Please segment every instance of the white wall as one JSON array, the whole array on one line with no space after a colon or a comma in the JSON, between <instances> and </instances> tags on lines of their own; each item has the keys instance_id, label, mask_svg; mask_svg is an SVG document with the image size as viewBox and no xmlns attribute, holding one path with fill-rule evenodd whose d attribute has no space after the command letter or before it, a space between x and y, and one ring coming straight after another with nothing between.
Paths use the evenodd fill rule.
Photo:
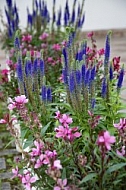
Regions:
<instances>
[{"instance_id":1,"label":"white wall","mask_svg":"<svg viewBox=\"0 0 126 190\"><path fill-rule=\"evenodd\" d=\"M84 30L88 30L105 29L124 28L126 28L126 0L85 0L85 7L84 7L86 14L85 23L83 29ZM28 6L30 10L32 6L32 0L15 0L20 12L20 14L21 26L26 26L26 7ZM57 10L59 6L64 7L65 1L66 0L56 0L57 6ZM6 4L6 0L0 0L0 10L1 8L4 14L4 7ZM47 4L49 5L50 11L52 8L52 4L53 0L47 0ZM73 0L69 0L70 7L72 6ZM81 0L77 0L81 3L83 1Z\"/></svg>"}]
</instances>

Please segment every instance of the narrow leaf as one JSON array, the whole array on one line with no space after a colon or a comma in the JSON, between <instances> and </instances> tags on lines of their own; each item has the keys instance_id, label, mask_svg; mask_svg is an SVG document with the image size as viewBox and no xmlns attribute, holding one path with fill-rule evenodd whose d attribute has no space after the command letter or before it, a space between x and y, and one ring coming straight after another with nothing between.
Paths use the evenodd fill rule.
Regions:
<instances>
[{"instance_id":1,"label":"narrow leaf","mask_svg":"<svg viewBox=\"0 0 126 190\"><path fill-rule=\"evenodd\" d=\"M91 180L93 178L97 176L97 174L95 173L91 173L87 175L87 176L83 178L79 185L80 185L86 182Z\"/></svg>"}]
</instances>

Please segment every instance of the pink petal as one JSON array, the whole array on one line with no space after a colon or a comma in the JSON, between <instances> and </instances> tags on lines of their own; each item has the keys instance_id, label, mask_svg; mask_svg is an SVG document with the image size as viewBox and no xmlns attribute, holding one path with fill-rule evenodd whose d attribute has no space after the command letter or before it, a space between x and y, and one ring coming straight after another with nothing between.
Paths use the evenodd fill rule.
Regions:
<instances>
[{"instance_id":1,"label":"pink petal","mask_svg":"<svg viewBox=\"0 0 126 190\"><path fill-rule=\"evenodd\" d=\"M75 137L80 137L81 135L81 133L77 132L75 133L74 134Z\"/></svg>"},{"instance_id":2,"label":"pink petal","mask_svg":"<svg viewBox=\"0 0 126 190\"><path fill-rule=\"evenodd\" d=\"M104 140L103 136L99 136L98 138L98 142L102 142L100 143L104 142Z\"/></svg>"},{"instance_id":3,"label":"pink petal","mask_svg":"<svg viewBox=\"0 0 126 190\"><path fill-rule=\"evenodd\" d=\"M62 189L58 186L56 186L55 185L54 190L60 190Z\"/></svg>"},{"instance_id":4,"label":"pink petal","mask_svg":"<svg viewBox=\"0 0 126 190\"><path fill-rule=\"evenodd\" d=\"M107 149L107 150L111 150L111 147L109 143L105 143L105 145Z\"/></svg>"},{"instance_id":5,"label":"pink petal","mask_svg":"<svg viewBox=\"0 0 126 190\"><path fill-rule=\"evenodd\" d=\"M55 160L53 165L55 165L53 166L59 169L62 169L62 164L61 166L60 160Z\"/></svg>"},{"instance_id":6,"label":"pink petal","mask_svg":"<svg viewBox=\"0 0 126 190\"><path fill-rule=\"evenodd\" d=\"M37 182L35 181L37 180L36 177L31 177L30 182L31 183Z\"/></svg>"},{"instance_id":7,"label":"pink petal","mask_svg":"<svg viewBox=\"0 0 126 190\"><path fill-rule=\"evenodd\" d=\"M67 179L64 179L63 181L63 185L66 186L67 184Z\"/></svg>"}]
</instances>

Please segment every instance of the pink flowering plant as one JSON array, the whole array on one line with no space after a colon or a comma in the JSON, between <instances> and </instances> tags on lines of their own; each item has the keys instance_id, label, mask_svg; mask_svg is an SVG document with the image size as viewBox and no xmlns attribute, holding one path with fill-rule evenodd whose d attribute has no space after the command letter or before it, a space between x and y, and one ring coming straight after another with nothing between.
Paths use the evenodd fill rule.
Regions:
<instances>
[{"instance_id":1,"label":"pink flowering plant","mask_svg":"<svg viewBox=\"0 0 126 190\"><path fill-rule=\"evenodd\" d=\"M16 39L15 51L17 54L17 65L16 70L18 83L19 95L8 99L8 113L0 121L1 125L6 125L11 134L15 140L17 150L22 153L22 158L21 163L19 160L14 164L12 169L13 177L19 180L24 188L30 190L33 186L37 189L72 190L97 189L101 190L106 189L125 189L126 169L126 116L123 112L124 107L120 100L120 94L123 83L124 75L124 67L119 65L120 58L114 58L110 61L110 48L111 32L108 32L106 39L105 48L98 50L95 42L93 33L87 35L92 40L92 48L88 47L87 40L84 40L77 49L71 34L69 36L65 46L62 49L63 54L62 58L63 62L62 79L62 83L53 90L46 79L43 55L41 52L39 57L35 54L34 59L29 53L25 59L22 59L21 51L18 45L18 36ZM55 44L52 48L59 50L59 45ZM44 34L41 38L45 38L48 36Z\"/></svg>"}]
</instances>

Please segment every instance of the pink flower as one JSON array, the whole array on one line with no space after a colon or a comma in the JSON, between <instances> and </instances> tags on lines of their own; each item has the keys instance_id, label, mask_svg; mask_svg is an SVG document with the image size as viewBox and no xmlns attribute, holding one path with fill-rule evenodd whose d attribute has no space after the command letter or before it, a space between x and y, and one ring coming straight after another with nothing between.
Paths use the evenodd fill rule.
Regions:
<instances>
[{"instance_id":1,"label":"pink flower","mask_svg":"<svg viewBox=\"0 0 126 190\"><path fill-rule=\"evenodd\" d=\"M68 124L67 126L59 126L59 127L55 129L56 133L56 137L58 138L62 138L66 141L70 141L71 142L76 138L80 137L81 135L81 133L77 132L78 128L79 127L69 128Z\"/></svg>"},{"instance_id":2,"label":"pink flower","mask_svg":"<svg viewBox=\"0 0 126 190\"><path fill-rule=\"evenodd\" d=\"M16 106L14 102L12 105L12 103L8 105L8 109L10 110L14 110L12 109L16 108Z\"/></svg>"},{"instance_id":3,"label":"pink flower","mask_svg":"<svg viewBox=\"0 0 126 190\"><path fill-rule=\"evenodd\" d=\"M97 143L99 146L105 146L105 147L107 150L111 150L111 144L115 143L116 141L114 136L110 136L109 132L107 131L102 131L104 132L100 132L102 133L98 136Z\"/></svg>"},{"instance_id":4,"label":"pink flower","mask_svg":"<svg viewBox=\"0 0 126 190\"><path fill-rule=\"evenodd\" d=\"M45 153L46 154L48 158L53 158L56 159L54 158L58 155L57 154L56 150L50 151L51 150L46 150Z\"/></svg>"},{"instance_id":5,"label":"pink flower","mask_svg":"<svg viewBox=\"0 0 126 190\"><path fill-rule=\"evenodd\" d=\"M60 44L55 44L52 46L52 50L53 49L57 51L60 51L61 49L61 48Z\"/></svg>"},{"instance_id":6,"label":"pink flower","mask_svg":"<svg viewBox=\"0 0 126 190\"><path fill-rule=\"evenodd\" d=\"M9 71L10 70L4 69L3 69L1 73L3 75L8 75Z\"/></svg>"},{"instance_id":7,"label":"pink flower","mask_svg":"<svg viewBox=\"0 0 126 190\"><path fill-rule=\"evenodd\" d=\"M114 127L118 129L118 130L122 130L126 128L126 118L120 118L120 122L118 124L114 124Z\"/></svg>"},{"instance_id":8,"label":"pink flower","mask_svg":"<svg viewBox=\"0 0 126 190\"><path fill-rule=\"evenodd\" d=\"M47 60L47 62L53 62L53 58L52 57L48 57Z\"/></svg>"},{"instance_id":9,"label":"pink flower","mask_svg":"<svg viewBox=\"0 0 126 190\"><path fill-rule=\"evenodd\" d=\"M49 34L48 33L44 33L38 38L41 40L46 40L44 39L48 38Z\"/></svg>"},{"instance_id":10,"label":"pink flower","mask_svg":"<svg viewBox=\"0 0 126 190\"><path fill-rule=\"evenodd\" d=\"M63 75L62 73L58 79L59 82L63 83L64 82Z\"/></svg>"},{"instance_id":11,"label":"pink flower","mask_svg":"<svg viewBox=\"0 0 126 190\"><path fill-rule=\"evenodd\" d=\"M41 151L43 147L44 149L44 144L42 142L34 141L34 146L35 144L36 148L32 148L32 152L29 154L32 156L37 156L41 154Z\"/></svg>"},{"instance_id":12,"label":"pink flower","mask_svg":"<svg viewBox=\"0 0 126 190\"><path fill-rule=\"evenodd\" d=\"M98 52L99 56L105 55L104 54L105 51L104 48L100 49Z\"/></svg>"},{"instance_id":13,"label":"pink flower","mask_svg":"<svg viewBox=\"0 0 126 190\"><path fill-rule=\"evenodd\" d=\"M91 119L88 120L88 122L92 129L95 129L93 128L97 126L100 119L100 118L99 114L98 116L94 116L94 114L88 110L88 114L90 115Z\"/></svg>"},{"instance_id":14,"label":"pink flower","mask_svg":"<svg viewBox=\"0 0 126 190\"><path fill-rule=\"evenodd\" d=\"M8 122L4 119L1 119L0 122L0 124L6 124Z\"/></svg>"},{"instance_id":15,"label":"pink flower","mask_svg":"<svg viewBox=\"0 0 126 190\"><path fill-rule=\"evenodd\" d=\"M28 35L23 35L22 38L22 42L26 42L30 43L32 40L32 35L26 34Z\"/></svg>"},{"instance_id":16,"label":"pink flower","mask_svg":"<svg viewBox=\"0 0 126 190\"><path fill-rule=\"evenodd\" d=\"M25 95L22 95L15 97L15 102L19 104L24 104L28 103L28 100Z\"/></svg>"},{"instance_id":17,"label":"pink flower","mask_svg":"<svg viewBox=\"0 0 126 190\"><path fill-rule=\"evenodd\" d=\"M31 178L30 173L26 173L28 174L24 174L24 176L22 178L22 182L25 186L27 190L31 190L31 184L35 182L36 182L37 178L36 180L36 177L32 177Z\"/></svg>"},{"instance_id":18,"label":"pink flower","mask_svg":"<svg viewBox=\"0 0 126 190\"><path fill-rule=\"evenodd\" d=\"M117 155L122 156L124 156L126 152L125 150L125 146L122 146L122 150L121 151L117 150L116 151Z\"/></svg>"},{"instance_id":19,"label":"pink flower","mask_svg":"<svg viewBox=\"0 0 126 190\"><path fill-rule=\"evenodd\" d=\"M90 38L94 35L93 30L91 33L90 31L87 35L88 38Z\"/></svg>"},{"instance_id":20,"label":"pink flower","mask_svg":"<svg viewBox=\"0 0 126 190\"><path fill-rule=\"evenodd\" d=\"M81 133L77 132L78 128L79 127L73 127L75 128L70 128L69 131L68 138L70 142L74 141L75 138L79 138L81 135Z\"/></svg>"},{"instance_id":21,"label":"pink flower","mask_svg":"<svg viewBox=\"0 0 126 190\"><path fill-rule=\"evenodd\" d=\"M42 49L47 48L47 44L43 43L42 42L41 47L44 48Z\"/></svg>"},{"instance_id":22,"label":"pink flower","mask_svg":"<svg viewBox=\"0 0 126 190\"><path fill-rule=\"evenodd\" d=\"M58 179L57 182L57 186L54 187L54 190L69 190L69 187L65 185L67 185L67 179L61 180L63 179Z\"/></svg>"},{"instance_id":23,"label":"pink flower","mask_svg":"<svg viewBox=\"0 0 126 190\"><path fill-rule=\"evenodd\" d=\"M56 133L56 137L59 138L61 138L66 139L68 132L68 127L65 128L64 126L60 126L57 128L55 128Z\"/></svg>"},{"instance_id":24,"label":"pink flower","mask_svg":"<svg viewBox=\"0 0 126 190\"><path fill-rule=\"evenodd\" d=\"M120 57L114 57L112 61L113 61L114 71L115 71L119 72L120 68Z\"/></svg>"},{"instance_id":25,"label":"pink flower","mask_svg":"<svg viewBox=\"0 0 126 190\"><path fill-rule=\"evenodd\" d=\"M63 114L61 118L59 118L60 123L64 125L65 126L72 123L73 121L71 117L68 116L70 115L64 114Z\"/></svg>"},{"instance_id":26,"label":"pink flower","mask_svg":"<svg viewBox=\"0 0 126 190\"><path fill-rule=\"evenodd\" d=\"M53 118L57 119L60 119L62 115L60 112L61 111L59 111L55 112L56 116Z\"/></svg>"},{"instance_id":27,"label":"pink flower","mask_svg":"<svg viewBox=\"0 0 126 190\"><path fill-rule=\"evenodd\" d=\"M35 166L33 167L38 168L39 168L44 164L49 164L49 160L47 156L43 154L41 154L37 160Z\"/></svg>"},{"instance_id":28,"label":"pink flower","mask_svg":"<svg viewBox=\"0 0 126 190\"><path fill-rule=\"evenodd\" d=\"M18 177L19 171L17 165L15 169L14 167L12 170L13 175L14 174L12 178L17 177Z\"/></svg>"},{"instance_id":29,"label":"pink flower","mask_svg":"<svg viewBox=\"0 0 126 190\"><path fill-rule=\"evenodd\" d=\"M60 160L55 160L53 164L53 167L57 169L62 169L62 164L61 166Z\"/></svg>"}]
</instances>

